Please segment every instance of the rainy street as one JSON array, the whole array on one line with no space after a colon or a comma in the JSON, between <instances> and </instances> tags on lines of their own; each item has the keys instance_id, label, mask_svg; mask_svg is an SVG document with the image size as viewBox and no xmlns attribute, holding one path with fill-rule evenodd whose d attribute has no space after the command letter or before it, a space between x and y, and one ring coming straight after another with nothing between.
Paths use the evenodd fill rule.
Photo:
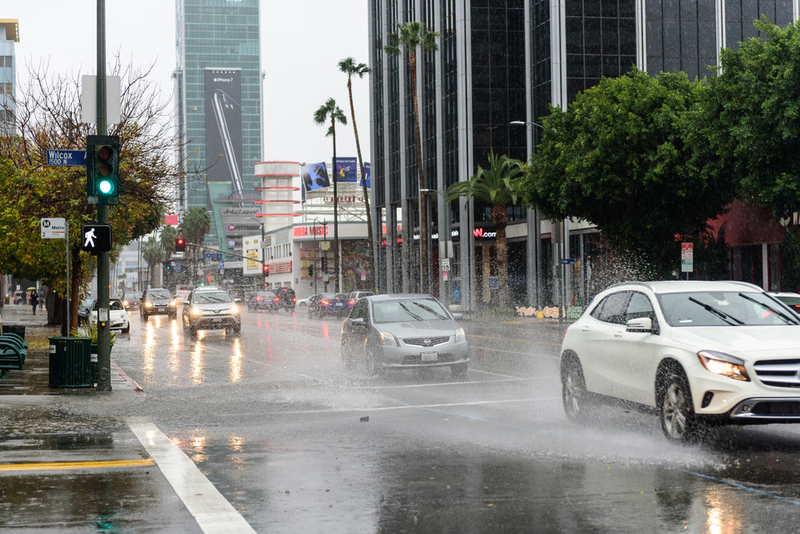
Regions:
<instances>
[{"instance_id":1,"label":"rainy street","mask_svg":"<svg viewBox=\"0 0 800 534\"><path fill-rule=\"evenodd\" d=\"M145 325L133 311L131 334L118 336L111 358L144 392L123 397L65 396L58 403L63 420L85 422L70 444L49 444L50 449L120 450L137 444L126 428L155 427L187 455L207 479L256 532L796 532L800 500L800 428L784 425L721 429L705 443L687 446L668 445L654 415L612 407L601 409L593 424L583 428L568 423L561 406L557 359L562 329L556 323L465 321L472 357L466 379L452 378L449 369L406 370L372 378L363 366L346 372L339 355L339 319L309 320L303 307L295 314L246 312L240 339L219 331L202 332L195 341L183 333L181 322L153 316ZM88 474L2 477L3 495L49 487L51 496L29 510L53 525L74 512L75 503L61 495L79 488L87 502L105 492L107 506L119 505L112 515L131 532L202 532L163 479L150 474L146 471L114 472L93 486ZM97 438L87 422L101 419L114 431ZM154 454L159 470L167 469Z\"/></svg>"}]
</instances>

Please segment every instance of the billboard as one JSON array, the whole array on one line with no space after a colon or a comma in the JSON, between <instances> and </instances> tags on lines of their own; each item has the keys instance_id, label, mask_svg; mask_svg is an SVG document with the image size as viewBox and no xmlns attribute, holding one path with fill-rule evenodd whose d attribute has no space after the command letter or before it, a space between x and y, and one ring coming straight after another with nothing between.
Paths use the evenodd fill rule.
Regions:
<instances>
[{"instance_id":1,"label":"billboard","mask_svg":"<svg viewBox=\"0 0 800 534\"><path fill-rule=\"evenodd\" d=\"M369 189L371 186L371 167L370 163L364 163L364 176L361 178L366 180L366 187ZM361 186L361 181L359 181L359 186Z\"/></svg>"},{"instance_id":2,"label":"billboard","mask_svg":"<svg viewBox=\"0 0 800 534\"><path fill-rule=\"evenodd\" d=\"M301 167L301 174L304 185L303 191L311 191L327 187L330 185L326 164L323 162L307 165Z\"/></svg>"},{"instance_id":3,"label":"billboard","mask_svg":"<svg viewBox=\"0 0 800 534\"><path fill-rule=\"evenodd\" d=\"M205 73L205 119L206 141L206 159L208 182L230 182L232 194L244 194L244 186L242 177L243 159L242 109L241 104L241 69L224 69L206 68Z\"/></svg>"},{"instance_id":4,"label":"billboard","mask_svg":"<svg viewBox=\"0 0 800 534\"><path fill-rule=\"evenodd\" d=\"M357 159L353 157L341 157L336 159L335 163L336 165L336 182L357 182Z\"/></svg>"}]
</instances>

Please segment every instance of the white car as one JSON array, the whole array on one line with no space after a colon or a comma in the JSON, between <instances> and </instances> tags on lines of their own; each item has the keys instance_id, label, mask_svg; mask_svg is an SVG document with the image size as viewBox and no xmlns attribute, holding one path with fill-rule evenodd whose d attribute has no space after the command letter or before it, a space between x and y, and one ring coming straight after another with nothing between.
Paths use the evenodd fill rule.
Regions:
<instances>
[{"instance_id":1,"label":"white car","mask_svg":"<svg viewBox=\"0 0 800 534\"><path fill-rule=\"evenodd\" d=\"M109 298L109 322L111 330L119 329L124 333L130 332L130 324L127 311L121 299L116 298ZM93 327L97 325L98 321L98 302L96 299L92 304L89 316L89 322Z\"/></svg>"},{"instance_id":2,"label":"white car","mask_svg":"<svg viewBox=\"0 0 800 534\"><path fill-rule=\"evenodd\" d=\"M643 283L627 283L614 286L597 295L580 319L567 329L562 345L560 362L563 404L568 419L577 422L586 421L596 401L613 398L657 409L664 433L670 441L685 441L698 437L707 424L800 423L800 318L785 305L756 286L740 282L662 281Z\"/></svg>"}]
</instances>

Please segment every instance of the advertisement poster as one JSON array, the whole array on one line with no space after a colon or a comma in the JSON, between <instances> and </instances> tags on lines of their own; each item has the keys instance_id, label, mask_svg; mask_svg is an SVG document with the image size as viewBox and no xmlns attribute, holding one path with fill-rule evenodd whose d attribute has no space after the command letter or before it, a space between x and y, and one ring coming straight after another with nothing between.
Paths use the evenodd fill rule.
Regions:
<instances>
[{"instance_id":1,"label":"advertisement poster","mask_svg":"<svg viewBox=\"0 0 800 534\"><path fill-rule=\"evenodd\" d=\"M231 194L244 194L244 187L242 175L243 163L243 146L241 94L241 69L222 69L206 68L205 73L206 161L209 182L225 182L231 184Z\"/></svg>"},{"instance_id":2,"label":"advertisement poster","mask_svg":"<svg viewBox=\"0 0 800 534\"><path fill-rule=\"evenodd\" d=\"M369 189L371 186L371 168L370 163L366 162L368 163L364 163L364 175L362 178L366 180L366 187ZM361 186L361 181L359 181L359 186Z\"/></svg>"},{"instance_id":3,"label":"advertisement poster","mask_svg":"<svg viewBox=\"0 0 800 534\"><path fill-rule=\"evenodd\" d=\"M336 157L336 178L337 182L357 182L357 158L351 157Z\"/></svg>"},{"instance_id":4,"label":"advertisement poster","mask_svg":"<svg viewBox=\"0 0 800 534\"><path fill-rule=\"evenodd\" d=\"M314 164L306 165L301 167L301 174L304 185L304 191L311 191L331 186L326 165L324 162Z\"/></svg>"}]
</instances>

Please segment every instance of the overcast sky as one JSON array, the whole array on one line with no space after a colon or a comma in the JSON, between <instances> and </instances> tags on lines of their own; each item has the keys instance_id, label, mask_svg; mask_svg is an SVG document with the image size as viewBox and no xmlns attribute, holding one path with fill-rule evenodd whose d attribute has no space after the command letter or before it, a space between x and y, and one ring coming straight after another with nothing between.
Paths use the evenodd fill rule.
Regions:
<instances>
[{"instance_id":1,"label":"overcast sky","mask_svg":"<svg viewBox=\"0 0 800 534\"><path fill-rule=\"evenodd\" d=\"M348 126L337 130L337 156L356 156L345 75L338 70L338 61L351 56L359 62L368 63L368 16L366 0L261 0L261 69L265 72L263 126L265 152L262 156L263 161L331 162L333 141L325 136L328 126L316 126L312 114L332 96L348 117ZM96 0L0 0L0 19L19 19L20 41L16 46L18 84L26 84L28 65L49 64L48 73L94 74L96 70ZM123 63L144 67L155 65L150 79L159 86L163 98L172 98L171 74L175 66L175 0L106 0L106 21L107 57L119 51ZM366 78L353 80L353 89L363 158L369 162L369 82Z\"/></svg>"}]
</instances>

